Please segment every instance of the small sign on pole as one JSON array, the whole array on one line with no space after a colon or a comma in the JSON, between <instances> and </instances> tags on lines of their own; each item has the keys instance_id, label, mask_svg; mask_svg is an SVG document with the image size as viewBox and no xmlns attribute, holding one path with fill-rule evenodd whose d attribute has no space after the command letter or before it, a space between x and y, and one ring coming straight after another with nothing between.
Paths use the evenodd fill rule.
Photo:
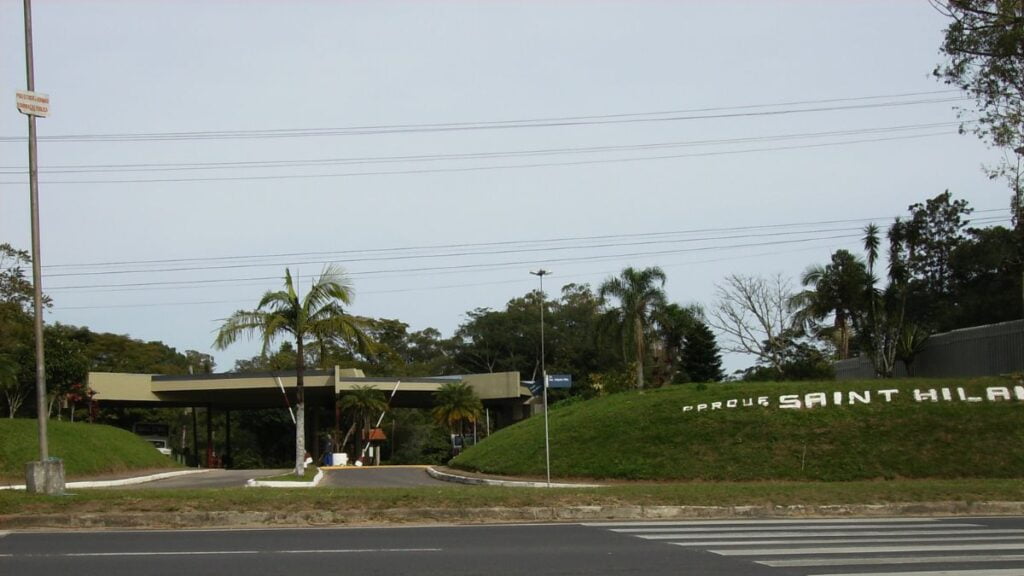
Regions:
<instances>
[{"instance_id":1,"label":"small sign on pole","mask_svg":"<svg viewBox=\"0 0 1024 576\"><path fill-rule=\"evenodd\" d=\"M37 92L29 91L16 91L17 108L21 113L32 116L45 117L49 115L50 102L49 95Z\"/></svg>"},{"instance_id":2,"label":"small sign on pole","mask_svg":"<svg viewBox=\"0 0 1024 576\"><path fill-rule=\"evenodd\" d=\"M572 388L572 376L568 374L552 374L548 376L548 388Z\"/></svg>"}]
</instances>

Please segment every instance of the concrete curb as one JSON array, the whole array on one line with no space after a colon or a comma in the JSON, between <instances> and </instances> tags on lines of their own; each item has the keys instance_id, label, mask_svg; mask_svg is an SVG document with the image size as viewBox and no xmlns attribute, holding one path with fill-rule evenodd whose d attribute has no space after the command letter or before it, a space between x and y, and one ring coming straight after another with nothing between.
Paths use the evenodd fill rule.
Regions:
<instances>
[{"instance_id":1,"label":"concrete curb","mask_svg":"<svg viewBox=\"0 0 1024 576\"><path fill-rule=\"evenodd\" d=\"M314 488L320 483L324 475L323 469L318 468L318 472L314 477L312 481L308 482L278 481L264 481L253 479L249 479L246 483L246 487L286 488Z\"/></svg>"},{"instance_id":2,"label":"concrete curb","mask_svg":"<svg viewBox=\"0 0 1024 576\"><path fill-rule=\"evenodd\" d=\"M121 479L100 481L87 481L69 482L65 484L65 488L70 489L116 487L134 485L175 477L199 473L208 472L208 469L191 469L187 470L175 471L144 476ZM26 485L9 485L7 486L0 486L0 490L25 490Z\"/></svg>"},{"instance_id":3,"label":"concrete curb","mask_svg":"<svg viewBox=\"0 0 1024 576\"><path fill-rule=\"evenodd\" d=\"M506 486L509 487L552 488L598 488L603 486L596 484L551 483L532 481L518 481L487 478L482 478L452 474L440 471L432 467L427 467L427 473L432 477L439 480L456 483L471 485Z\"/></svg>"},{"instance_id":4,"label":"concrete curb","mask_svg":"<svg viewBox=\"0 0 1024 576\"><path fill-rule=\"evenodd\" d=\"M915 517L994 516L1024 515L1024 502L931 502L876 505L789 506L637 506L633 505L501 508L439 508L360 510L254 511L213 511L38 515L32 514L0 516L0 530L159 529L338 526L404 524L488 524L535 522L570 523L723 519L788 518L873 518L898 516Z\"/></svg>"}]
</instances>

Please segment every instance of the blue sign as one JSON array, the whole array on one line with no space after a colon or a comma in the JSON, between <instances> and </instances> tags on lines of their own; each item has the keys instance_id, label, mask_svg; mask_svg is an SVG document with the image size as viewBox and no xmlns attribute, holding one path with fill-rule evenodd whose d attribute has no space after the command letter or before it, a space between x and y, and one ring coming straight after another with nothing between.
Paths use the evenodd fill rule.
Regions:
<instances>
[{"instance_id":1,"label":"blue sign","mask_svg":"<svg viewBox=\"0 0 1024 576\"><path fill-rule=\"evenodd\" d=\"M568 374L552 374L548 376L548 388L572 388L572 376Z\"/></svg>"}]
</instances>

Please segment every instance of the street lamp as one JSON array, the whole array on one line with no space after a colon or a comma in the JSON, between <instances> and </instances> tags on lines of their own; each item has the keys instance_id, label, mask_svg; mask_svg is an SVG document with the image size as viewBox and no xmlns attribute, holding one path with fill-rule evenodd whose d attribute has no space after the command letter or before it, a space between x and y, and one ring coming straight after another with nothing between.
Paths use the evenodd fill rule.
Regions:
<instances>
[{"instance_id":1,"label":"street lamp","mask_svg":"<svg viewBox=\"0 0 1024 576\"><path fill-rule=\"evenodd\" d=\"M540 268L539 270L529 272L533 275L538 276L540 283L540 303L541 337L541 358L544 416L545 452L547 486L551 488L550 459L549 423L548 416L548 377L546 372L545 355L544 322L544 309L545 299L543 285L543 277L551 272Z\"/></svg>"}]
</instances>

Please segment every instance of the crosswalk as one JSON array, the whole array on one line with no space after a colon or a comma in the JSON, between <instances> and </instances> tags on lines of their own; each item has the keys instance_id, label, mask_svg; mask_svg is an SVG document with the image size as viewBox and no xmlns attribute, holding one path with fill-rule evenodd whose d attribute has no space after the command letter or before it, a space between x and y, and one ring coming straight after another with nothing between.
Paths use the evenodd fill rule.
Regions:
<instances>
[{"instance_id":1,"label":"crosswalk","mask_svg":"<svg viewBox=\"0 0 1024 576\"><path fill-rule=\"evenodd\" d=\"M739 520L668 522L590 523L586 525L604 528L620 534L708 552L724 557L751 562L770 568L786 569L786 574L802 574L808 576L1024 576L1024 534L1023 523L987 523L968 519L912 519Z\"/></svg>"}]
</instances>

